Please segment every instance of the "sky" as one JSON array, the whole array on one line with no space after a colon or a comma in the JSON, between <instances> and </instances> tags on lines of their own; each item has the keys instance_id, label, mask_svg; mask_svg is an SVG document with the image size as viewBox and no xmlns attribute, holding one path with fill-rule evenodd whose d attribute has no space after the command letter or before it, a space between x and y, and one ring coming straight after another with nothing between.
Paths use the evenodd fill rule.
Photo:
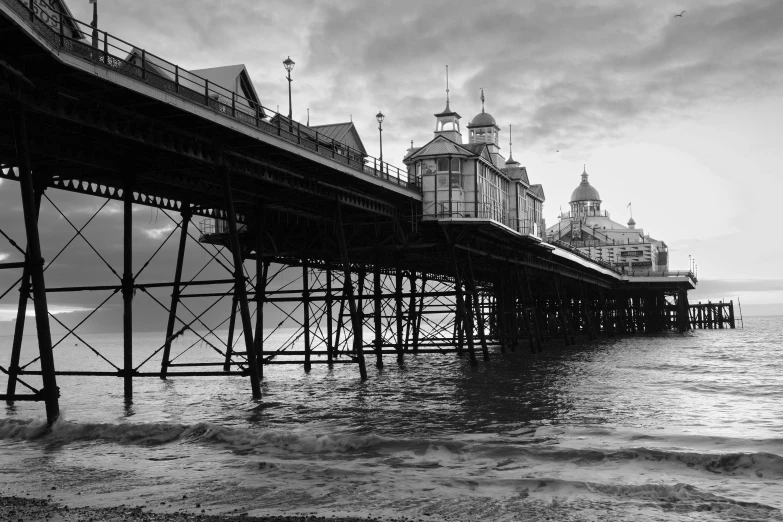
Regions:
<instances>
[{"instance_id":1,"label":"sky","mask_svg":"<svg viewBox=\"0 0 783 522\"><path fill-rule=\"evenodd\" d=\"M117 2L99 1L99 27L187 69L245 63L264 106L287 112L288 87L282 62L289 56L293 61L293 118L317 125L353 120L370 155L379 155L376 112L383 111L383 158L399 166L412 141L418 147L432 139L436 114L446 107L446 65L450 76L450 107L460 114L465 142L468 122L481 111L480 88L485 91L485 110L493 115L501 128L501 151L507 158L511 125L514 158L527 168L531 182L543 184L545 195L544 216L550 225L564 209L584 167L614 220L624 224L630 216L629 202L638 227L670 246L670 270L689 268L689 255L697 261L700 284L690 301L741 297L743 303L761 310L783 310L783 276L780 272L783 244L774 233L783 186L779 174L783 161L783 3L778 0L580 1L328 1L291 0L284 2L186 0ZM152 221L149 209L137 209L135 224L139 260L155 248L154 230L166 228ZM53 195L66 215L83 216L97 204L77 195ZM16 210L16 183L0 183L0 222L7 223ZM105 249L118 254L117 225L99 224L91 231ZM92 9L87 0L69 0L68 5L78 19L90 21ZM150 279L171 280L171 268L162 262L159 274L150 268ZM8 297L0 301L0 323L13 307ZM87 306L79 300L57 303L65 310ZM10 247L0 241L0 260L11 255ZM71 267L88 266L78 256L75 252ZM66 226L44 202L53 219Z\"/></svg>"}]
</instances>

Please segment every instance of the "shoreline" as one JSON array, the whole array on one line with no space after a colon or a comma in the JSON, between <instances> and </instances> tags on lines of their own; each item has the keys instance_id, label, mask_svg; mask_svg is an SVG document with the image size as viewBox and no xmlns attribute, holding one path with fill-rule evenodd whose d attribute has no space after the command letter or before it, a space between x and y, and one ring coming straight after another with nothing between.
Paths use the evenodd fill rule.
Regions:
<instances>
[{"instance_id":1,"label":"shoreline","mask_svg":"<svg viewBox=\"0 0 783 522\"><path fill-rule=\"evenodd\" d=\"M0 520L31 522L82 522L86 521L103 522L180 522L191 521L214 522L234 522L238 520L250 522L316 522L320 521L341 522L402 522L414 522L422 520L410 518L392 519L373 517L339 517L331 515L290 515L250 516L246 513L214 515L184 511L169 513L156 512L139 507L118 506L105 508L85 507L70 507L44 499L0 495Z\"/></svg>"}]
</instances>

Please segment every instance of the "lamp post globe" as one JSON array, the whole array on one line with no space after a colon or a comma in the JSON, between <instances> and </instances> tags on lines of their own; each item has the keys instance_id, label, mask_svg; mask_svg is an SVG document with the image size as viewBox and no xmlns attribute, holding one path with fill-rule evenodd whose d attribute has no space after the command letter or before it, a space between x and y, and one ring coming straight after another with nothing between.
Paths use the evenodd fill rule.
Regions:
<instances>
[{"instance_id":1,"label":"lamp post globe","mask_svg":"<svg viewBox=\"0 0 783 522\"><path fill-rule=\"evenodd\" d=\"M291 71L293 70L295 63L294 61L290 59L289 55L286 60L283 61L283 64L288 73L287 77L289 90L289 114L288 112L289 124L292 117L292 109L291 86L292 81L291 76Z\"/></svg>"},{"instance_id":2,"label":"lamp post globe","mask_svg":"<svg viewBox=\"0 0 783 522\"><path fill-rule=\"evenodd\" d=\"M380 156L381 170L383 170L383 162L382 139L382 123L384 120L384 115L380 110L376 116L376 120L378 121L379 125L378 129L379 129Z\"/></svg>"}]
</instances>

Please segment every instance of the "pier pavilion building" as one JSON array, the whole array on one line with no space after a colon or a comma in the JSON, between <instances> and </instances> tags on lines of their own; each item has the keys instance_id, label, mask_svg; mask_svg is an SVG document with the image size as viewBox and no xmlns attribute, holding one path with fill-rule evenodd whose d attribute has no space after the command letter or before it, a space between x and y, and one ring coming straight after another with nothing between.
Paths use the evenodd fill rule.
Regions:
<instances>
[{"instance_id":1,"label":"pier pavilion building","mask_svg":"<svg viewBox=\"0 0 783 522\"><path fill-rule=\"evenodd\" d=\"M641 272L668 272L668 248L665 242L650 237L642 228L638 229L632 215L625 226L611 219L609 212L601 209L602 200L596 188L591 185L585 168L581 176L581 181L571 194L570 211L560 213L557 223L546 229L547 240L551 243L561 243L577 249L593 258L612 264L628 273Z\"/></svg>"},{"instance_id":2,"label":"pier pavilion building","mask_svg":"<svg viewBox=\"0 0 783 522\"><path fill-rule=\"evenodd\" d=\"M510 151L508 161L501 155L499 145L500 128L493 116L484 110L482 92L482 109L467 126L469 133L468 143L464 143L460 127L461 116L450 108L448 98L445 110L435 115L436 125L433 138L422 147L412 147L403 160L408 170L408 178L421 180L423 220L489 220L514 232L541 239L545 228L543 216L544 191L540 184L531 184L526 167L515 161Z\"/></svg>"}]
</instances>

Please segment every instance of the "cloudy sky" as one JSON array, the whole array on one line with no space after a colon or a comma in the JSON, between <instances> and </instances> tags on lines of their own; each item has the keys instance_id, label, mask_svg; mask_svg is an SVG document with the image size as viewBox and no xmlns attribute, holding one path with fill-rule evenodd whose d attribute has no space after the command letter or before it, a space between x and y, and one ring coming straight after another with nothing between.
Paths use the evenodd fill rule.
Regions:
<instances>
[{"instance_id":1,"label":"cloudy sky","mask_svg":"<svg viewBox=\"0 0 783 522\"><path fill-rule=\"evenodd\" d=\"M670 246L672 269L688 269L688 255L696 257L701 285L691 299L741 296L743 304L783 303L782 244L776 233L783 161L783 5L779 0L545 1L323 1L289 0L285 2L191 0L115 2L99 0L101 28L188 69L245 63L265 107L287 109L287 83L282 62L288 55L294 60L293 117L305 122L308 108L312 125L354 120L370 154L378 155L377 111L384 111L384 158L399 165L412 139L416 147L431 139L437 113L445 107L445 66L449 65L451 107L462 115L463 130L480 109L479 88L485 89L486 107L501 127L502 153L508 155L509 125L513 126L513 157L528 167L531 182L543 184L546 195L545 218L553 224L561 206L566 209L571 191L578 185L583 164L614 220L627 222L629 201L639 227ZM10 193L19 190L14 183L0 184L0 213L12 212ZM68 1L75 17L89 21L92 12L87 0ZM85 200L70 196L62 205L66 213L79 213ZM139 240L154 226L138 214Z\"/></svg>"}]
</instances>

